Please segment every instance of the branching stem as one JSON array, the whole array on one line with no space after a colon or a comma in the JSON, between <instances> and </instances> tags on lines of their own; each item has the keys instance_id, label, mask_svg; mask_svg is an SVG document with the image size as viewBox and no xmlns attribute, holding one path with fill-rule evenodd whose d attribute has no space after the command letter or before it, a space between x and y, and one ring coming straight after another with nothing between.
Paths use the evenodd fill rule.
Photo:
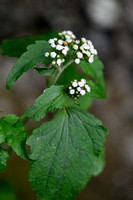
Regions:
<instances>
[{"instance_id":1,"label":"branching stem","mask_svg":"<svg viewBox=\"0 0 133 200\"><path fill-rule=\"evenodd\" d=\"M71 60L67 63L66 62L66 66L65 64L62 68L59 69L59 67L54 74L51 80L50 81L49 86L56 84L56 83L64 70L71 64L75 61Z\"/></svg>"}]
</instances>

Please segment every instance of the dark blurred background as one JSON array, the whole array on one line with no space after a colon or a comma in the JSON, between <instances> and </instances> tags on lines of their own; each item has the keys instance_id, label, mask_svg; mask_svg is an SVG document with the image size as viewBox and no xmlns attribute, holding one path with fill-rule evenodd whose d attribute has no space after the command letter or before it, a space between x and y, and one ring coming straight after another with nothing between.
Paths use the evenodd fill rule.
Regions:
<instances>
[{"instance_id":1,"label":"dark blurred background","mask_svg":"<svg viewBox=\"0 0 133 200\"><path fill-rule=\"evenodd\" d=\"M93 41L101 59L105 65L105 75L107 90L107 99L103 101L95 100L90 111L97 117L102 120L105 127L107 127L110 133L107 137L106 150L106 165L102 174L97 177L92 178L85 189L74 199L79 200L133 200L133 86L132 88L133 80L133 0L0 0L0 40L14 38L26 35L31 35L43 33L47 31L61 31L65 29L70 29L79 37L83 36ZM19 116L33 103L35 98L41 94L44 88L45 83L43 78L37 75L33 75L31 71L23 75L15 84L10 91L6 91L5 84L7 76L11 68L16 61L16 58L10 58L5 56L0 58L0 90L0 110L4 111L1 116L11 113L15 113ZM28 164L12 153L5 172L0 175L0 195L4 184L12 188L18 200L37 200L27 180L27 174ZM12 200L11 197L7 199ZM1 198L0 200L7 200Z\"/></svg>"}]
</instances>

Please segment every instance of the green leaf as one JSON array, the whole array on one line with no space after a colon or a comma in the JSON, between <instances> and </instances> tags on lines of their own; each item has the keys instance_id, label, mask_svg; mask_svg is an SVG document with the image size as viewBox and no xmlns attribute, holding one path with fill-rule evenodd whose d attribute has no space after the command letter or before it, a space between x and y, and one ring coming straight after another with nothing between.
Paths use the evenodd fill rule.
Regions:
<instances>
[{"instance_id":1,"label":"green leaf","mask_svg":"<svg viewBox=\"0 0 133 200\"><path fill-rule=\"evenodd\" d=\"M105 156L104 149L97 158L96 156L94 171L93 170L93 174L94 176L98 176L103 170L105 166Z\"/></svg>"},{"instance_id":2,"label":"green leaf","mask_svg":"<svg viewBox=\"0 0 133 200\"><path fill-rule=\"evenodd\" d=\"M105 135L107 134L107 130L101 125L101 122L92 115L84 111L79 110L75 109L68 110L61 113L53 120L49 122L44 123L38 128L33 131L33 135L28 139L27 143L31 148L31 153L30 158L35 161L30 164L29 175L29 179L33 188L37 194L40 200L72 200L80 191L80 190L84 188L92 175L94 171L96 158L98 157L101 151L103 151L103 145L105 141Z\"/></svg>"},{"instance_id":3,"label":"green leaf","mask_svg":"<svg viewBox=\"0 0 133 200\"><path fill-rule=\"evenodd\" d=\"M27 153L25 146L26 139L26 133L24 128L24 124L20 121L20 118L15 115L11 114L5 116L0 119L0 138L2 138L0 142L5 142L10 146L11 146L14 151L15 151L17 155L26 160L28 160Z\"/></svg>"},{"instance_id":4,"label":"green leaf","mask_svg":"<svg viewBox=\"0 0 133 200\"><path fill-rule=\"evenodd\" d=\"M26 52L20 57L11 70L8 76L6 85L7 89L9 89L23 73L27 71L36 65L40 63L43 63L48 64L51 60L51 59L44 56L45 52L50 51L51 51L51 47L49 45L47 41L36 41L36 43L28 46L27 48L27 52Z\"/></svg>"},{"instance_id":5,"label":"green leaf","mask_svg":"<svg viewBox=\"0 0 133 200\"><path fill-rule=\"evenodd\" d=\"M62 85L66 85L69 86L71 81L76 80L74 79L81 80L83 78L87 79L85 78L87 77L83 74L79 73L74 65L75 64L71 64L71 65L67 67L61 75L57 83ZM77 107L78 104L78 107L81 109L87 110L90 107L92 103L92 98L90 98L95 96L93 96L89 97L91 96L84 95L86 96L80 97L81 98L77 100L77 104L77 105L75 103L74 100L69 97L66 98L66 105L69 106L75 107L75 106Z\"/></svg>"},{"instance_id":6,"label":"green leaf","mask_svg":"<svg viewBox=\"0 0 133 200\"><path fill-rule=\"evenodd\" d=\"M70 82L76 79L78 80L82 80L80 79L85 78L85 76L78 72L75 67L74 64L69 65L65 70L64 70L59 79L57 82L57 84L66 85L70 85Z\"/></svg>"},{"instance_id":7,"label":"green leaf","mask_svg":"<svg viewBox=\"0 0 133 200\"><path fill-rule=\"evenodd\" d=\"M7 164L7 159L9 158L9 154L8 151L0 147L0 172L4 170L5 170L6 162Z\"/></svg>"},{"instance_id":8,"label":"green leaf","mask_svg":"<svg viewBox=\"0 0 133 200\"><path fill-rule=\"evenodd\" d=\"M1 45L2 55L6 55L12 57L18 57L18 58L25 52L28 45L35 43L35 41L40 40L44 40L48 41L51 38L58 37L58 33L54 32L49 32L44 34L31 36L26 36L19 38L8 40L4 40Z\"/></svg>"},{"instance_id":9,"label":"green leaf","mask_svg":"<svg viewBox=\"0 0 133 200\"><path fill-rule=\"evenodd\" d=\"M43 67L34 67L34 68L40 75L47 76L51 76L55 71L55 69L53 68L49 69L51 68Z\"/></svg>"},{"instance_id":10,"label":"green leaf","mask_svg":"<svg viewBox=\"0 0 133 200\"><path fill-rule=\"evenodd\" d=\"M54 112L57 108L61 109L64 103L65 99L64 87L62 86L51 86L50 88L46 89L44 93L37 98L34 105L33 105L23 114L22 118L24 117L28 117L35 120L35 121L39 121L41 119L50 111Z\"/></svg>"},{"instance_id":11,"label":"green leaf","mask_svg":"<svg viewBox=\"0 0 133 200\"><path fill-rule=\"evenodd\" d=\"M16 196L8 184L4 183L2 183L0 187L0 200L17 200L17 197Z\"/></svg>"},{"instance_id":12,"label":"green leaf","mask_svg":"<svg viewBox=\"0 0 133 200\"><path fill-rule=\"evenodd\" d=\"M98 98L105 99L106 95L105 85L103 71L104 67L103 63L99 60L98 56L96 56L94 57L94 61L93 63L89 63L85 61L81 61L79 65L79 66L83 71L86 74L92 77L96 82L92 82L93 84L93 88L95 88L95 93L99 94L98 95Z\"/></svg>"}]
</instances>

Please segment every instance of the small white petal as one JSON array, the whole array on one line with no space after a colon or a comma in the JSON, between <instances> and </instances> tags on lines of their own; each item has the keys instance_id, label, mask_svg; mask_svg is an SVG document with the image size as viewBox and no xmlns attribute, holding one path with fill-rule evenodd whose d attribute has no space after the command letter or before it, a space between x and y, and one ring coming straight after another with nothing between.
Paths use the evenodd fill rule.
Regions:
<instances>
[{"instance_id":1,"label":"small white petal","mask_svg":"<svg viewBox=\"0 0 133 200\"><path fill-rule=\"evenodd\" d=\"M63 40L59 39L58 42L58 44L62 45L63 44Z\"/></svg>"},{"instance_id":2,"label":"small white petal","mask_svg":"<svg viewBox=\"0 0 133 200\"><path fill-rule=\"evenodd\" d=\"M67 39L66 41L69 43L73 42L72 41L72 39Z\"/></svg>"},{"instance_id":3,"label":"small white petal","mask_svg":"<svg viewBox=\"0 0 133 200\"><path fill-rule=\"evenodd\" d=\"M67 46L66 46L63 48L67 51L69 51L69 47Z\"/></svg>"},{"instance_id":4,"label":"small white petal","mask_svg":"<svg viewBox=\"0 0 133 200\"><path fill-rule=\"evenodd\" d=\"M66 30L62 32L62 34L66 34L68 32Z\"/></svg>"},{"instance_id":5,"label":"small white petal","mask_svg":"<svg viewBox=\"0 0 133 200\"><path fill-rule=\"evenodd\" d=\"M73 87L77 87L78 85L78 83L74 81L72 84Z\"/></svg>"},{"instance_id":6,"label":"small white petal","mask_svg":"<svg viewBox=\"0 0 133 200\"><path fill-rule=\"evenodd\" d=\"M48 42L51 44L54 43L54 39L50 39Z\"/></svg>"},{"instance_id":7,"label":"small white petal","mask_svg":"<svg viewBox=\"0 0 133 200\"><path fill-rule=\"evenodd\" d=\"M55 58L57 54L55 53L57 52L51 52L50 54L51 58Z\"/></svg>"},{"instance_id":8,"label":"small white petal","mask_svg":"<svg viewBox=\"0 0 133 200\"><path fill-rule=\"evenodd\" d=\"M81 87L85 86L84 85L84 83L80 81L79 80L78 85Z\"/></svg>"},{"instance_id":9,"label":"small white petal","mask_svg":"<svg viewBox=\"0 0 133 200\"><path fill-rule=\"evenodd\" d=\"M76 58L75 61L76 64L79 64L80 63L80 59L78 58Z\"/></svg>"},{"instance_id":10,"label":"small white petal","mask_svg":"<svg viewBox=\"0 0 133 200\"><path fill-rule=\"evenodd\" d=\"M90 57L88 61L89 63L93 63L94 60L93 57Z\"/></svg>"},{"instance_id":11,"label":"small white petal","mask_svg":"<svg viewBox=\"0 0 133 200\"><path fill-rule=\"evenodd\" d=\"M84 50L83 46L80 46L80 50L84 51L82 50Z\"/></svg>"},{"instance_id":12,"label":"small white petal","mask_svg":"<svg viewBox=\"0 0 133 200\"><path fill-rule=\"evenodd\" d=\"M63 48L63 46L59 45L57 45L56 48L58 50L62 50Z\"/></svg>"},{"instance_id":13,"label":"small white petal","mask_svg":"<svg viewBox=\"0 0 133 200\"><path fill-rule=\"evenodd\" d=\"M80 52L77 52L77 57L81 59L83 56L84 55Z\"/></svg>"},{"instance_id":14,"label":"small white petal","mask_svg":"<svg viewBox=\"0 0 133 200\"><path fill-rule=\"evenodd\" d=\"M63 49L62 52L64 55L67 55L67 50L65 49Z\"/></svg>"},{"instance_id":15,"label":"small white petal","mask_svg":"<svg viewBox=\"0 0 133 200\"><path fill-rule=\"evenodd\" d=\"M68 29L67 34L72 35L73 35L73 32L69 30Z\"/></svg>"},{"instance_id":16,"label":"small white petal","mask_svg":"<svg viewBox=\"0 0 133 200\"><path fill-rule=\"evenodd\" d=\"M78 50L78 45L76 43L74 46L73 44L73 49L76 50Z\"/></svg>"},{"instance_id":17,"label":"small white petal","mask_svg":"<svg viewBox=\"0 0 133 200\"><path fill-rule=\"evenodd\" d=\"M86 94L86 91L85 90L81 90L80 93L82 96Z\"/></svg>"},{"instance_id":18,"label":"small white petal","mask_svg":"<svg viewBox=\"0 0 133 200\"><path fill-rule=\"evenodd\" d=\"M57 64L59 67L62 63L62 60L61 59L57 59Z\"/></svg>"},{"instance_id":19,"label":"small white petal","mask_svg":"<svg viewBox=\"0 0 133 200\"><path fill-rule=\"evenodd\" d=\"M80 87L79 87L77 87L77 91L79 91L80 93L81 89Z\"/></svg>"},{"instance_id":20,"label":"small white petal","mask_svg":"<svg viewBox=\"0 0 133 200\"><path fill-rule=\"evenodd\" d=\"M49 56L49 52L46 52L45 55L45 57L48 57Z\"/></svg>"},{"instance_id":21,"label":"small white petal","mask_svg":"<svg viewBox=\"0 0 133 200\"><path fill-rule=\"evenodd\" d=\"M75 43L78 44L80 43L80 40L76 40Z\"/></svg>"},{"instance_id":22,"label":"small white petal","mask_svg":"<svg viewBox=\"0 0 133 200\"><path fill-rule=\"evenodd\" d=\"M57 63L54 61L52 61L52 65L55 65Z\"/></svg>"},{"instance_id":23,"label":"small white petal","mask_svg":"<svg viewBox=\"0 0 133 200\"><path fill-rule=\"evenodd\" d=\"M81 79L81 81L84 85L86 82L86 80L85 79Z\"/></svg>"},{"instance_id":24,"label":"small white petal","mask_svg":"<svg viewBox=\"0 0 133 200\"><path fill-rule=\"evenodd\" d=\"M91 54L89 51L86 51L86 54L89 58Z\"/></svg>"},{"instance_id":25,"label":"small white petal","mask_svg":"<svg viewBox=\"0 0 133 200\"><path fill-rule=\"evenodd\" d=\"M81 40L84 44L86 41L86 39L85 38L81 38Z\"/></svg>"},{"instance_id":26,"label":"small white petal","mask_svg":"<svg viewBox=\"0 0 133 200\"><path fill-rule=\"evenodd\" d=\"M74 94L75 92L74 88L73 90L72 88L70 91L70 94Z\"/></svg>"},{"instance_id":27,"label":"small white petal","mask_svg":"<svg viewBox=\"0 0 133 200\"><path fill-rule=\"evenodd\" d=\"M97 55L98 53L96 49L94 49L94 55Z\"/></svg>"},{"instance_id":28,"label":"small white petal","mask_svg":"<svg viewBox=\"0 0 133 200\"><path fill-rule=\"evenodd\" d=\"M91 90L89 86L87 85L85 85L85 87L88 93L89 92L91 91Z\"/></svg>"},{"instance_id":29,"label":"small white petal","mask_svg":"<svg viewBox=\"0 0 133 200\"><path fill-rule=\"evenodd\" d=\"M92 42L89 40L87 40L87 43L90 45L92 45Z\"/></svg>"},{"instance_id":30,"label":"small white petal","mask_svg":"<svg viewBox=\"0 0 133 200\"><path fill-rule=\"evenodd\" d=\"M53 43L51 43L51 47L54 48L57 46Z\"/></svg>"}]
</instances>

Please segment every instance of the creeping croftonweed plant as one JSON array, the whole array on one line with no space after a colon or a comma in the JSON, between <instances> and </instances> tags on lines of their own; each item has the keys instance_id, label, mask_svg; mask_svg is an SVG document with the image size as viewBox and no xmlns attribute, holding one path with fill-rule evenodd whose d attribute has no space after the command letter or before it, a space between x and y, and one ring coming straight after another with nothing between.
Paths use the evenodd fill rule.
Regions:
<instances>
[{"instance_id":1,"label":"creeping croftonweed plant","mask_svg":"<svg viewBox=\"0 0 133 200\"><path fill-rule=\"evenodd\" d=\"M103 170L104 164L104 144L107 131L102 125L101 121L97 119L91 114L86 111L90 106L93 98L105 99L105 87L103 73L103 65L97 55L97 51L94 47L91 41L83 38L79 41L71 31L64 31L57 34L53 32L53 37L47 35L2 42L2 54L5 55L20 57L11 70L8 76L6 86L8 90L17 80L22 74L32 68L34 72L38 72L39 74L47 77L47 88L44 88L44 92L36 99L34 103L20 118L13 114L5 116L0 119L0 171L4 170L9 154L8 150L3 147L3 143L7 143L16 153L20 158L30 161L29 174L29 178L32 187L40 200L71 200L84 188L91 177L97 175ZM27 134L23 122L25 117L38 121L45 117L46 113L58 110L58 111L52 120L41 124L40 127L35 128L27 140ZM29 156L26 150L26 144L30 146L31 152ZM25 53L25 41L30 43Z\"/></svg>"}]
</instances>

